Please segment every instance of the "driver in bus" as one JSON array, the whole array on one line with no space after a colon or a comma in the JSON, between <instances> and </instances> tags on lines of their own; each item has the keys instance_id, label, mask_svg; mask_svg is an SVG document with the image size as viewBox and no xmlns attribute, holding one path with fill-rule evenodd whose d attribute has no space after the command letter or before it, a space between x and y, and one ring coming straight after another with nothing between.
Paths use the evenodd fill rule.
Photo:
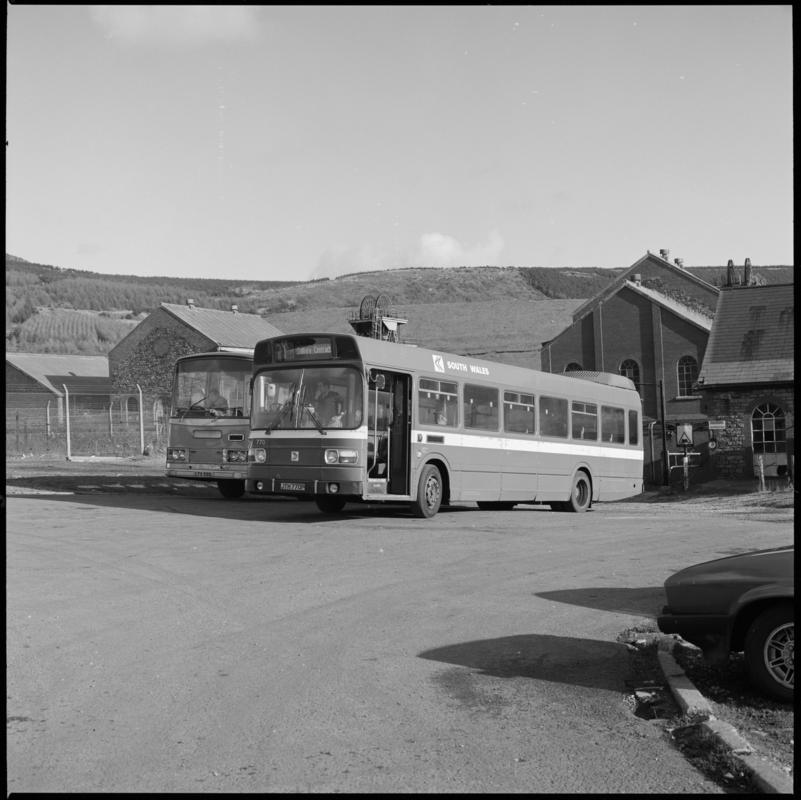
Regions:
<instances>
[{"instance_id":1,"label":"driver in bus","mask_svg":"<svg viewBox=\"0 0 801 800\"><path fill-rule=\"evenodd\" d=\"M215 416L223 413L228 410L228 401L220 392L218 388L210 390L209 396L206 398L205 405L206 409L212 412Z\"/></svg>"},{"instance_id":2,"label":"driver in bus","mask_svg":"<svg viewBox=\"0 0 801 800\"><path fill-rule=\"evenodd\" d=\"M322 381L318 383L314 398L313 403L318 415L321 419L326 420L333 416L336 412L336 404L341 401L340 395L332 388L331 384L325 381Z\"/></svg>"}]
</instances>

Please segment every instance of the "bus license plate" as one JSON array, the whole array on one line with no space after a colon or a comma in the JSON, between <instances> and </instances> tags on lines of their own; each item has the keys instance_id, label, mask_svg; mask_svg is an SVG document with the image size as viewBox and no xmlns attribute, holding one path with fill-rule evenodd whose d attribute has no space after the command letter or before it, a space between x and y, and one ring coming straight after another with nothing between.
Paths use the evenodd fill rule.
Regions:
<instances>
[{"instance_id":1,"label":"bus license plate","mask_svg":"<svg viewBox=\"0 0 801 800\"><path fill-rule=\"evenodd\" d=\"M289 482L281 481L278 488L282 491L291 492L306 492L306 487L305 483L299 482Z\"/></svg>"}]
</instances>

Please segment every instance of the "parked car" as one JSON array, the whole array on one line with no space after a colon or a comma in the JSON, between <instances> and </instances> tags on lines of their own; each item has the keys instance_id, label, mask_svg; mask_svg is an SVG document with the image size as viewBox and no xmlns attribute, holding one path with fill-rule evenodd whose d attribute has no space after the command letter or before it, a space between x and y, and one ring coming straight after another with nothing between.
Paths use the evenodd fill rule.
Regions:
<instances>
[{"instance_id":1,"label":"parked car","mask_svg":"<svg viewBox=\"0 0 801 800\"><path fill-rule=\"evenodd\" d=\"M701 648L706 659L713 663L727 659L730 653L743 651L750 681L759 691L784 701L792 701L794 689L794 545L726 557L691 566L670 576L664 583L667 604L657 618L658 628L665 633L677 635Z\"/></svg>"}]
</instances>

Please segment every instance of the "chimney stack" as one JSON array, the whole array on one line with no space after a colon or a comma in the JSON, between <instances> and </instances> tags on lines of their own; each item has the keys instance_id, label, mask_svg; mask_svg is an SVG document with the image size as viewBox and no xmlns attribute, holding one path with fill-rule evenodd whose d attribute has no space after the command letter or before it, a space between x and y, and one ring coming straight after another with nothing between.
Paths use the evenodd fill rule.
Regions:
<instances>
[{"instance_id":1,"label":"chimney stack","mask_svg":"<svg viewBox=\"0 0 801 800\"><path fill-rule=\"evenodd\" d=\"M732 287L737 285L737 280L733 260L729 258L727 266L727 270L726 287Z\"/></svg>"},{"instance_id":2,"label":"chimney stack","mask_svg":"<svg viewBox=\"0 0 801 800\"><path fill-rule=\"evenodd\" d=\"M237 304L233 304L232 303L231 308L232 313L237 314L238 312L238 306Z\"/></svg>"},{"instance_id":3,"label":"chimney stack","mask_svg":"<svg viewBox=\"0 0 801 800\"><path fill-rule=\"evenodd\" d=\"M669 257L670 253L669 249L660 249L659 253L662 258L669 261Z\"/></svg>"},{"instance_id":4,"label":"chimney stack","mask_svg":"<svg viewBox=\"0 0 801 800\"><path fill-rule=\"evenodd\" d=\"M682 269L684 268L683 259L681 258L676 258L675 257L674 262L678 267Z\"/></svg>"},{"instance_id":5,"label":"chimney stack","mask_svg":"<svg viewBox=\"0 0 801 800\"><path fill-rule=\"evenodd\" d=\"M746 258L744 266L744 276L743 283L746 287L752 285L752 267L750 258Z\"/></svg>"},{"instance_id":6,"label":"chimney stack","mask_svg":"<svg viewBox=\"0 0 801 800\"><path fill-rule=\"evenodd\" d=\"M192 298L186 300L188 308L194 308L195 303L194 299L190 299Z\"/></svg>"}]
</instances>

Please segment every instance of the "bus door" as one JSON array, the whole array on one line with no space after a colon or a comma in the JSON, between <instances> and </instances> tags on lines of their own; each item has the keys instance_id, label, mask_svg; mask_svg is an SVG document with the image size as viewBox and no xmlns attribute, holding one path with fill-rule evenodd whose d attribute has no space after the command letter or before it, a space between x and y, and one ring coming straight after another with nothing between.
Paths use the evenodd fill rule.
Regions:
<instances>
[{"instance_id":1,"label":"bus door","mask_svg":"<svg viewBox=\"0 0 801 800\"><path fill-rule=\"evenodd\" d=\"M375 487L375 480L386 481L386 494L405 495L409 494L410 412L411 375L374 370L369 372L368 395L368 466L371 485Z\"/></svg>"}]
</instances>

